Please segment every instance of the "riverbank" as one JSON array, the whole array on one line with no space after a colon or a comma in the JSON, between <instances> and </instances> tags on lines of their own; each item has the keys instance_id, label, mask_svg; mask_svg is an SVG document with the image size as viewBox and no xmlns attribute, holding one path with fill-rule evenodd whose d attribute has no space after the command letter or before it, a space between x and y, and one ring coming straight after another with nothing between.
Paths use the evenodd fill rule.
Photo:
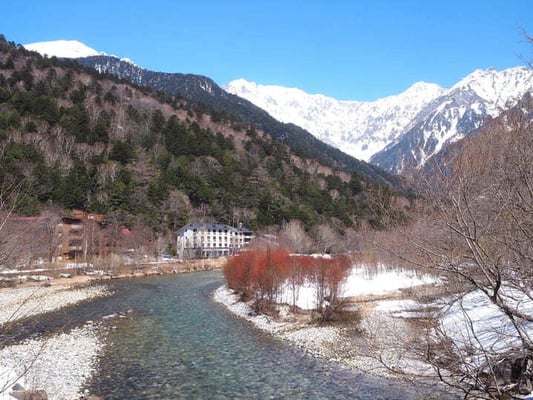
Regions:
<instances>
[{"instance_id":1,"label":"riverbank","mask_svg":"<svg viewBox=\"0 0 533 400\"><path fill-rule=\"evenodd\" d=\"M38 389L45 390L49 399L83 399L86 394L82 393L84 383L95 371L96 361L105 344L101 324L95 321L70 332L56 335L42 340L36 339L4 348L0 353L0 391L4 382L8 382L7 389L0 396L0 400L13 399L8 394L13 385L14 376L7 371L17 371L25 376L18 380L19 384L26 389ZM358 369L378 375L390 376L389 371L364 349L364 343L359 332L347 326L321 326L309 324L308 314L293 315L282 307L280 322L264 316L251 317L251 309L224 287L215 291L215 298L230 308L232 312L251 320L261 328L294 344L310 354L357 367ZM123 274L102 274L78 275L71 278L55 279L44 283L26 282L20 288L0 289L0 309L4 309L2 302L7 306L11 299L4 315L12 314L14 310L31 310L36 314L42 313L108 294L102 284L109 279L119 279L182 272L216 269L216 265L201 262L193 264L172 263L132 270ZM367 306L365 312L369 316L377 310ZM376 329L387 336L382 326L366 328ZM376 321L376 318L363 318L361 322L370 321ZM28 373L24 374L24 369L30 365ZM33 371L35 375L31 375L29 371ZM33 366L31 360L36 360ZM62 367L58 369L59 362Z\"/></svg>"},{"instance_id":2,"label":"riverbank","mask_svg":"<svg viewBox=\"0 0 533 400\"><path fill-rule=\"evenodd\" d=\"M363 338L360 329L364 326L369 328L369 321L365 317L357 329L352 326L346 325L333 326L313 324L308 316L299 316L288 313L283 313L275 319L267 316L254 314L250 305L241 301L238 296L224 285L215 291L214 299L224 305L234 314L249 321L262 330L274 335L295 345L313 356L324 357L330 361L339 362L356 368L362 371L389 378L393 376L390 370L383 365L370 351L368 344ZM396 326L397 331L406 331L406 327L400 328Z\"/></svg>"},{"instance_id":3,"label":"riverbank","mask_svg":"<svg viewBox=\"0 0 533 400\"><path fill-rule=\"evenodd\" d=\"M409 298L409 288L417 287L421 294L426 288L431 289L440 283L427 278L405 273L384 273L362 279L359 271L354 270L353 276L349 277L348 284L356 289L346 288L346 309L352 311L347 320L325 325L319 323L311 309L301 310L297 313L289 312L289 305L277 304L277 314L274 318L253 313L251 302L245 303L225 285L214 292L214 299L223 304L233 313L253 323L259 328L293 344L310 354L328 359L380 377L412 379L416 376L420 378L434 377L434 371L430 366L421 362L414 354L419 344L416 320L421 311L420 304ZM310 295L309 290L300 290L300 296ZM313 302L308 299L303 299L302 304ZM390 275L384 282L383 275Z\"/></svg>"},{"instance_id":4,"label":"riverbank","mask_svg":"<svg viewBox=\"0 0 533 400\"><path fill-rule=\"evenodd\" d=\"M95 371L97 357L103 346L98 325L89 323L84 326L70 331L49 337L29 340L22 343L6 347L0 350L0 391L0 399L13 400L11 393L16 389L34 392L43 391L49 400L56 399L75 399L83 397L81 391L84 383Z\"/></svg>"},{"instance_id":5,"label":"riverbank","mask_svg":"<svg viewBox=\"0 0 533 400\"><path fill-rule=\"evenodd\" d=\"M94 371L96 358L103 346L98 325L89 322L83 326L70 331L31 339L20 343L8 345L8 338L4 336L0 341L0 400L14 399L11 395L14 387L28 391L44 391L49 399L75 399L81 396L80 391L84 382ZM67 279L48 280L44 283L26 282L20 287L0 289L0 330L14 323L31 323L30 317L68 307L83 301L89 301L98 297L110 295L105 286L92 283L94 279L87 276L80 276L75 278Z\"/></svg>"},{"instance_id":6,"label":"riverbank","mask_svg":"<svg viewBox=\"0 0 533 400\"><path fill-rule=\"evenodd\" d=\"M84 325L66 332L30 339L21 343L11 344L4 335L0 335L0 400L12 400L13 387L30 391L44 391L49 400L60 399L83 399L88 395L82 392L85 383L95 371L99 354L105 346L104 329L99 321L89 321ZM201 260L203 261L157 263L116 268L112 272L99 270L92 268L82 273L77 269L74 275L67 274L64 269L44 269L31 272L31 279L21 278L28 276L26 271L12 271L8 274L3 274L3 283L10 287L0 288L0 333L3 327L16 323L32 323L29 317L54 311L99 297L111 295L104 285L107 280L116 279L138 278L157 275L193 272L221 268L222 261Z\"/></svg>"}]
</instances>

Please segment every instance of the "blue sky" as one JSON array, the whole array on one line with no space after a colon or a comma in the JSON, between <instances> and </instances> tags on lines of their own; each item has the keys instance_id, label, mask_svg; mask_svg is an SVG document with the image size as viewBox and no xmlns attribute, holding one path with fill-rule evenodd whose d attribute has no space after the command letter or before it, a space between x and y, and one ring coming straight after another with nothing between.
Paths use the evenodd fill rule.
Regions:
<instances>
[{"instance_id":1,"label":"blue sky","mask_svg":"<svg viewBox=\"0 0 533 400\"><path fill-rule=\"evenodd\" d=\"M402 92L417 81L433 82L448 87L478 68L502 69L523 64L533 57L533 47L525 42L521 29L533 37L533 0L295 0L154 0L150 1L0 0L1 30L8 40L23 44L41 41L64 39L78 40L97 50L131 59L139 65L155 71L194 73L208 76L221 85L239 77L259 83L297 87L310 93L320 93L341 99L368 101Z\"/></svg>"}]
</instances>

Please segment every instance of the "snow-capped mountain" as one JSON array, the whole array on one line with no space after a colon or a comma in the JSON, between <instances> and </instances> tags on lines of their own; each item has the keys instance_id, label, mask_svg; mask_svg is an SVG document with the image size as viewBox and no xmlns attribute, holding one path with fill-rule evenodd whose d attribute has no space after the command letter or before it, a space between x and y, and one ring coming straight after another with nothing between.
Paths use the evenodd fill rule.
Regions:
<instances>
[{"instance_id":1,"label":"snow-capped mountain","mask_svg":"<svg viewBox=\"0 0 533 400\"><path fill-rule=\"evenodd\" d=\"M105 53L97 51L76 40L58 40L56 41L39 42L23 45L26 49L37 52L44 56L52 57L53 56L61 58L75 58L101 55L105 55Z\"/></svg>"},{"instance_id":2,"label":"snow-capped mountain","mask_svg":"<svg viewBox=\"0 0 533 400\"><path fill-rule=\"evenodd\" d=\"M392 172L399 172L408 167L419 167L432 155L441 150L446 143L458 140L481 126L487 116L495 117L503 110L511 106L526 93L533 90L533 71L524 67L517 67L502 71L490 70L477 70L449 89L433 84L418 82L403 93L372 102L342 101L321 95L308 94L298 89L261 85L241 79L229 83L225 87L227 91L247 99L262 108L281 121L294 123L306 129L320 139L360 159L367 160Z\"/></svg>"},{"instance_id":3,"label":"snow-capped mountain","mask_svg":"<svg viewBox=\"0 0 533 400\"><path fill-rule=\"evenodd\" d=\"M281 122L291 122L307 130L325 142L334 146L359 159L367 160L401 135L424 106L446 91L437 85L421 82L414 85L402 94L381 99L374 102L342 101L319 94L307 94L300 89L261 85L242 79L231 82L224 87L227 91L244 98L264 109Z\"/></svg>"},{"instance_id":4,"label":"snow-capped mountain","mask_svg":"<svg viewBox=\"0 0 533 400\"><path fill-rule=\"evenodd\" d=\"M221 111L235 114L262 129L268 126L274 135L298 142L301 138L288 126L264 118L271 116L284 123L292 123L311 133L318 139L358 159L368 161L389 171L397 173L411 167L420 167L429 158L451 143L469 134L481 126L488 116L495 117L503 110L515 104L525 93L533 91L533 71L524 67L519 67L498 71L492 69L475 71L447 90L433 83L417 82L403 93L371 102L343 101L319 94L308 94L299 89L262 85L242 79L230 82L223 90L207 77L188 74L152 72L137 66L127 59L107 55L76 41L59 40L25 45L27 49L37 51L44 55L76 59L81 63L103 72L111 73L140 85L144 85L171 94L179 93L190 101L205 103Z\"/></svg>"},{"instance_id":5,"label":"snow-capped mountain","mask_svg":"<svg viewBox=\"0 0 533 400\"><path fill-rule=\"evenodd\" d=\"M23 45L28 50L35 51L46 57L70 58L73 59L101 56L118 58L115 56L109 55L102 51L98 51L76 40L57 40L53 41L39 42ZM128 58L119 58L122 62L123 61L135 65L133 61Z\"/></svg>"},{"instance_id":6,"label":"snow-capped mountain","mask_svg":"<svg viewBox=\"0 0 533 400\"><path fill-rule=\"evenodd\" d=\"M372 157L369 161L390 171L399 172L409 168L417 168L423 165L427 159L443 150L447 144L455 142L480 128L488 117L496 117L504 110L511 108L527 93L533 91L533 71L524 67L517 67L501 71L490 70L477 70L457 83L444 94L427 105L416 117L411 128L395 141L390 143L386 148Z\"/></svg>"}]
</instances>

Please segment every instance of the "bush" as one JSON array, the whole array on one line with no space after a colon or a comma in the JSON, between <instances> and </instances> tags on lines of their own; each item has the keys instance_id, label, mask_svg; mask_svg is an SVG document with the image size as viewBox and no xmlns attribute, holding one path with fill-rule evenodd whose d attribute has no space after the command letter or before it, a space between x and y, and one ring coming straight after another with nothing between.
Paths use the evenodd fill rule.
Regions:
<instances>
[{"instance_id":1,"label":"bush","mask_svg":"<svg viewBox=\"0 0 533 400\"><path fill-rule=\"evenodd\" d=\"M341 302L341 290L342 284L351 268L352 262L348 256L340 256L327 258L307 256L290 256L287 250L279 248L274 249L268 248L264 250L253 250L242 252L228 260L223 269L223 273L229 287L239 293L242 298L251 298L255 300L254 307L257 312L262 312L278 300L283 285L288 284L295 294L298 286L308 282L314 285L316 292L317 311L324 321L329 320L336 310ZM297 299L293 296L293 309Z\"/></svg>"}]
</instances>

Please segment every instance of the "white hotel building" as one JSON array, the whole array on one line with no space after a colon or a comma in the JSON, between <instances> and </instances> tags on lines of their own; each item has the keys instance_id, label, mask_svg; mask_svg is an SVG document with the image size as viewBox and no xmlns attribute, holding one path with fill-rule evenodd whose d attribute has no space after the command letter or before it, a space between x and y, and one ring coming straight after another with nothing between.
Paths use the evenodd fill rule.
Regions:
<instances>
[{"instance_id":1,"label":"white hotel building","mask_svg":"<svg viewBox=\"0 0 533 400\"><path fill-rule=\"evenodd\" d=\"M235 254L249 243L253 236L253 231L242 227L236 228L223 224L201 223L192 223L180 229L177 233L177 254L179 258L213 258Z\"/></svg>"}]
</instances>

